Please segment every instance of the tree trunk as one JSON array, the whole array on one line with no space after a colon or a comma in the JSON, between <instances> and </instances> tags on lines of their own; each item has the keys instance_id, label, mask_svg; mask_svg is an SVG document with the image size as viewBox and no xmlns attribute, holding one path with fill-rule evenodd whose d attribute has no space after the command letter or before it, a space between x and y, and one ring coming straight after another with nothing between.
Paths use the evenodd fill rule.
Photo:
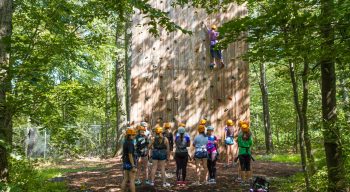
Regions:
<instances>
[{"instance_id":1,"label":"tree trunk","mask_svg":"<svg viewBox=\"0 0 350 192\"><path fill-rule=\"evenodd\" d=\"M266 76L266 67L264 62L260 63L260 81L259 85L261 90L262 95L263 111L263 116L265 133L265 137L266 153L268 154L272 152L273 150L273 145L271 128L270 123L269 105L268 96L268 92Z\"/></svg>"},{"instance_id":2,"label":"tree trunk","mask_svg":"<svg viewBox=\"0 0 350 192\"><path fill-rule=\"evenodd\" d=\"M125 68L126 70L125 63L121 61L120 62L118 55L116 57L115 76L116 74L116 104L117 108L116 113L116 150L114 154L115 157L118 154L120 154L122 135L123 130L125 130L127 125L127 117L126 96L126 79L125 72L126 74ZM119 35L117 30L116 33L116 43L117 47L119 44L118 39Z\"/></svg>"},{"instance_id":3,"label":"tree trunk","mask_svg":"<svg viewBox=\"0 0 350 192\"><path fill-rule=\"evenodd\" d=\"M106 67L105 90L106 94L105 103L105 118L104 135L104 152L103 157L106 158L108 157L108 149L109 145L108 138L108 131L110 127L110 116L111 112L110 111L111 107L110 96L110 86L109 88L110 82L110 68L108 64Z\"/></svg>"},{"instance_id":4,"label":"tree trunk","mask_svg":"<svg viewBox=\"0 0 350 192\"><path fill-rule=\"evenodd\" d=\"M315 162L314 157L312 154L312 149L311 142L309 134L307 115L308 104L309 86L308 78L309 70L309 65L308 61L305 56L304 61L304 66L302 78L303 93L302 106L301 111L301 115L303 116L304 136L305 144L306 148L306 152L308 160L310 173L312 175L316 172L315 167Z\"/></svg>"},{"instance_id":5,"label":"tree trunk","mask_svg":"<svg viewBox=\"0 0 350 192\"><path fill-rule=\"evenodd\" d=\"M298 153L298 144L299 144L298 140L299 136L298 138L299 128L299 124L298 115L296 115L295 122L296 120L295 124L296 123L295 131L295 135L296 139L295 140L295 145L294 143L295 147L295 153Z\"/></svg>"},{"instance_id":6,"label":"tree trunk","mask_svg":"<svg viewBox=\"0 0 350 192\"><path fill-rule=\"evenodd\" d=\"M131 31L132 21L128 18L125 23L125 39L124 44L125 58L125 62L126 82L126 107L127 117L127 121L130 122L130 118L131 100L131 61L132 63L131 54L131 39L132 35Z\"/></svg>"},{"instance_id":7,"label":"tree trunk","mask_svg":"<svg viewBox=\"0 0 350 192\"><path fill-rule=\"evenodd\" d=\"M321 83L322 105L323 129L324 142L328 173L328 191L346 191L346 186L343 155L339 130L337 126L336 99L336 79L334 57L334 29L332 28L333 20L333 16L334 0L321 0L321 16L320 25L322 39L320 65L321 63Z\"/></svg>"},{"instance_id":8,"label":"tree trunk","mask_svg":"<svg viewBox=\"0 0 350 192\"><path fill-rule=\"evenodd\" d=\"M12 142L12 113L6 97L8 92L10 92L11 86L10 82L11 80L10 70L11 66L10 61L10 53L12 29L12 0L1 0L0 3L0 182L7 182L9 174L8 169L8 156Z\"/></svg>"},{"instance_id":9,"label":"tree trunk","mask_svg":"<svg viewBox=\"0 0 350 192\"><path fill-rule=\"evenodd\" d=\"M297 113L299 122L299 138L300 152L301 156L302 170L304 174L305 182L307 191L310 191L310 180L307 168L306 157L305 146L304 139L305 133L304 115L302 115L302 111L299 102L299 96L298 92L296 79L295 74L295 68L293 62L292 63L289 59L289 68L290 74L293 90L293 97L294 101L295 109Z\"/></svg>"}]
</instances>

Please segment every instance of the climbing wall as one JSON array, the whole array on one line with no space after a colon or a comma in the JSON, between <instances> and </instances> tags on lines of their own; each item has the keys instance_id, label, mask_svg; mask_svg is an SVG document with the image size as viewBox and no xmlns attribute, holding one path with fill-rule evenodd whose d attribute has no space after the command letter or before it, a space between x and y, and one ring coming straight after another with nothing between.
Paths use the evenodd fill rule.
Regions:
<instances>
[{"instance_id":1,"label":"climbing wall","mask_svg":"<svg viewBox=\"0 0 350 192\"><path fill-rule=\"evenodd\" d=\"M188 7L181 9L175 9L170 6L172 0L152 0L150 5L169 13L169 17L179 25L193 32L192 36L184 34L180 31L169 33L164 30L160 31L160 37L154 37L148 33L147 21L137 9L133 18L132 39L131 102L131 121L137 123L144 120L148 121L152 127L156 125L160 119L164 121L170 121L176 127L179 122L185 122L190 133L195 134L197 124L201 118L206 118L215 127L217 136L223 136L223 128L227 119L249 120L249 97L248 64L240 58L247 50L248 45L244 40L233 43L223 52L225 68L210 70L208 66L210 62L209 41L206 29L201 24L202 20L209 26L215 23L218 27L225 22L233 18L245 16L247 11L245 6L230 5L226 11L219 14L208 15L204 10Z\"/></svg>"}]
</instances>

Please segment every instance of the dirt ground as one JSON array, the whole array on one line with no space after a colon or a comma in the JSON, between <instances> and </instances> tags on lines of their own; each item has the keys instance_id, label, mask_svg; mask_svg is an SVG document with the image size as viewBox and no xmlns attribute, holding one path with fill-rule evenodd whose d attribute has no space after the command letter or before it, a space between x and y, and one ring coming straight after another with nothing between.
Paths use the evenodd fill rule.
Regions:
<instances>
[{"instance_id":1,"label":"dirt ground","mask_svg":"<svg viewBox=\"0 0 350 192\"><path fill-rule=\"evenodd\" d=\"M120 159L114 158L115 159L101 160L92 160L76 162L71 166L76 168L93 167L92 171L85 171L66 174L66 181L69 185L70 191L99 192L110 192L121 191L120 186L123 178L121 162ZM161 178L157 176L155 183L155 187L148 186L144 184L140 186L138 186L136 191L145 192L164 192L169 191L196 192L219 192L242 191L249 191L249 186L242 186L235 181L237 177L237 167L223 168L223 162L217 162L217 184L211 185L191 186L190 184L196 179L194 162L189 163L187 171L187 179L189 184L185 186L175 186L176 179L175 174L175 161L170 161L167 165L167 173L174 176L166 179L172 186L164 189L161 185ZM291 176L300 171L300 166L282 163L256 161L252 163L253 169L253 176L265 176L270 182L273 185L274 178ZM70 167L69 162L64 167ZM271 191L277 191L272 188Z\"/></svg>"}]
</instances>

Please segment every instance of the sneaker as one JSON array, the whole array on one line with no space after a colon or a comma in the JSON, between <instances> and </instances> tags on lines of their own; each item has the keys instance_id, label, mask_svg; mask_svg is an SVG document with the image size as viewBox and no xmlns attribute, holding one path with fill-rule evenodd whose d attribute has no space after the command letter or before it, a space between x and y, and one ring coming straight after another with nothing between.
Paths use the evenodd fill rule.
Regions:
<instances>
[{"instance_id":1,"label":"sneaker","mask_svg":"<svg viewBox=\"0 0 350 192\"><path fill-rule=\"evenodd\" d=\"M183 182L181 181L176 181L176 185L182 185Z\"/></svg>"},{"instance_id":2,"label":"sneaker","mask_svg":"<svg viewBox=\"0 0 350 192\"><path fill-rule=\"evenodd\" d=\"M209 66L210 69L213 70L215 66L214 62L213 64L212 62Z\"/></svg>"},{"instance_id":3,"label":"sneaker","mask_svg":"<svg viewBox=\"0 0 350 192\"><path fill-rule=\"evenodd\" d=\"M213 184L216 184L216 180L214 179L213 178L211 183Z\"/></svg>"},{"instance_id":4,"label":"sneaker","mask_svg":"<svg viewBox=\"0 0 350 192\"><path fill-rule=\"evenodd\" d=\"M197 181L193 183L190 185L196 186L200 186L201 185L199 181Z\"/></svg>"},{"instance_id":5,"label":"sneaker","mask_svg":"<svg viewBox=\"0 0 350 192\"><path fill-rule=\"evenodd\" d=\"M219 64L221 64L221 68L224 68L225 66L226 65L222 62Z\"/></svg>"},{"instance_id":6,"label":"sneaker","mask_svg":"<svg viewBox=\"0 0 350 192\"><path fill-rule=\"evenodd\" d=\"M183 186L187 185L187 182L185 181L181 181Z\"/></svg>"},{"instance_id":7,"label":"sneaker","mask_svg":"<svg viewBox=\"0 0 350 192\"><path fill-rule=\"evenodd\" d=\"M163 187L170 187L171 185L169 183L165 182L164 184L163 182Z\"/></svg>"},{"instance_id":8,"label":"sneaker","mask_svg":"<svg viewBox=\"0 0 350 192\"><path fill-rule=\"evenodd\" d=\"M154 186L154 182L150 182L149 184L150 186Z\"/></svg>"},{"instance_id":9,"label":"sneaker","mask_svg":"<svg viewBox=\"0 0 350 192\"><path fill-rule=\"evenodd\" d=\"M135 185L141 185L142 184L141 179L140 181L139 179L135 181Z\"/></svg>"}]
</instances>

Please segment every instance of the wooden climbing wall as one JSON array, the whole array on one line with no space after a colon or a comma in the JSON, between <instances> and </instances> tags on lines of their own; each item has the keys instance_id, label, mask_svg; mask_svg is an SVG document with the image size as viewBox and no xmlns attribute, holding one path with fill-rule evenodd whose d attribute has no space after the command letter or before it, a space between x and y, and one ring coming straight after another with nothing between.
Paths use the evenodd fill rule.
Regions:
<instances>
[{"instance_id":1,"label":"wooden climbing wall","mask_svg":"<svg viewBox=\"0 0 350 192\"><path fill-rule=\"evenodd\" d=\"M179 122L185 122L188 130L193 136L196 132L196 128L201 118L207 118L210 124L217 128L215 133L219 136L223 136L223 128L227 119L249 120L249 99L248 64L240 58L247 50L248 46L244 40L233 43L223 52L225 68L210 70L208 66L210 61L209 41L206 29L201 24L202 20L209 26L215 23L219 28L221 24L235 17L241 17L247 15L247 10L245 6L230 5L226 12L218 14L208 15L204 10L188 7L181 9L175 9L171 7L172 0L152 0L150 5L169 13L169 17L179 25L193 32L192 36L183 34L179 31L168 33L164 30L160 31L161 36L156 38L147 32L148 26L143 24L148 22L137 9L133 18L132 39L131 102L131 121L138 123L146 119L154 127L159 119L172 122L175 128Z\"/></svg>"}]
</instances>

